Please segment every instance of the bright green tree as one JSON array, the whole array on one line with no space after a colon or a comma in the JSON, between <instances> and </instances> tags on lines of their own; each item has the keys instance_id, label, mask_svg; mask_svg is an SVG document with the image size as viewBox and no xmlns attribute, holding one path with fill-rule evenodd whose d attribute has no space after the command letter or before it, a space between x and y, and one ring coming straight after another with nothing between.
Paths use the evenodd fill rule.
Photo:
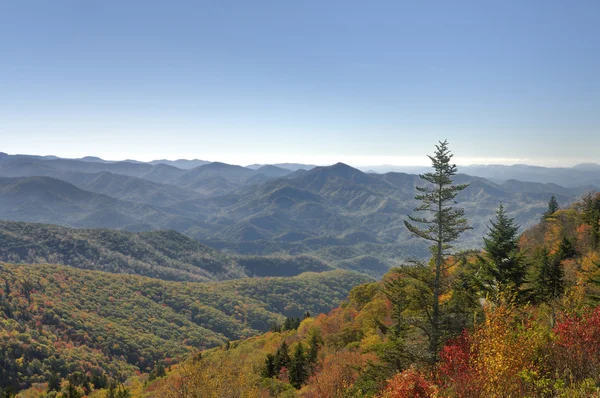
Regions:
<instances>
[{"instance_id":1,"label":"bright green tree","mask_svg":"<svg viewBox=\"0 0 600 398\"><path fill-rule=\"evenodd\" d=\"M493 294L501 292L509 294L519 294L522 286L526 278L526 265L523 257L520 252L518 244L518 231L520 226L516 224L514 218L509 218L502 204L496 212L496 219L490 222L487 235L483 238L484 244L484 254L478 257L483 270L483 277L486 288Z\"/></svg>"}]
</instances>

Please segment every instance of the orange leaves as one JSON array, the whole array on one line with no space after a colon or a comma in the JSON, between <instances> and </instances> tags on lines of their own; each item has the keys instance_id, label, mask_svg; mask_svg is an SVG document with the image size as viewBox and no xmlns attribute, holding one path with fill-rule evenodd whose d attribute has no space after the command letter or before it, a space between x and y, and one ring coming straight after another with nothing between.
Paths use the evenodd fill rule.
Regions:
<instances>
[{"instance_id":1,"label":"orange leaves","mask_svg":"<svg viewBox=\"0 0 600 398\"><path fill-rule=\"evenodd\" d=\"M366 364L369 359L374 360L374 356L370 355L362 355L357 352L349 351L342 351L325 358L320 370L310 377L307 386L302 389L302 396L308 398L333 398L343 396L343 393L352 386L358 377L360 368Z\"/></svg>"},{"instance_id":2,"label":"orange leaves","mask_svg":"<svg viewBox=\"0 0 600 398\"><path fill-rule=\"evenodd\" d=\"M387 386L379 398L428 398L437 396L438 392L438 387L432 383L420 372L414 369L409 369L397 374L393 378L389 380Z\"/></svg>"}]
</instances>

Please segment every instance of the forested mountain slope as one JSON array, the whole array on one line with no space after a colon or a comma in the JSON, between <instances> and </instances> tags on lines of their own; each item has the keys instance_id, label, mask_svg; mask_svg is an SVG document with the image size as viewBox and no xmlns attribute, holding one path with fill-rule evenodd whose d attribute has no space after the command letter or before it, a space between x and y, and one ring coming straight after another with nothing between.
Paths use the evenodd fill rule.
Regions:
<instances>
[{"instance_id":1,"label":"forested mountain slope","mask_svg":"<svg viewBox=\"0 0 600 398\"><path fill-rule=\"evenodd\" d=\"M36 382L46 382L79 374L93 384L109 379L123 381L137 370L150 371L157 361L171 363L195 350L222 345L229 339L245 338L267 330L273 322L282 322L285 316L298 317L307 311L318 313L327 311L341 301L352 287L369 279L359 274L342 271L305 274L291 278L246 279L215 283L196 283L168 282L132 275L120 275L53 265L2 263L0 267L0 360L0 388L20 389Z\"/></svg>"},{"instance_id":2,"label":"forested mountain slope","mask_svg":"<svg viewBox=\"0 0 600 398\"><path fill-rule=\"evenodd\" d=\"M325 262L316 258L302 255L298 256L279 255L263 256L242 256L226 255L173 230L162 230L136 233L109 229L75 229L46 224L0 221L0 261L19 263L39 263L62 264L84 269L133 274L168 280L193 281L212 281L241 278L252 276L294 276L304 272L320 272L335 269Z\"/></svg>"}]
</instances>

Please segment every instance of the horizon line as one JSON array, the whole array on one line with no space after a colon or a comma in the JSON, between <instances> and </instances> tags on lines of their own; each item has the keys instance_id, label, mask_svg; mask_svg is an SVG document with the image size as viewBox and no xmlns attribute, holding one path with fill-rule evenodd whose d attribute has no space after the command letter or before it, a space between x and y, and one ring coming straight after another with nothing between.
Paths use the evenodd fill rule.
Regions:
<instances>
[{"instance_id":1,"label":"horizon line","mask_svg":"<svg viewBox=\"0 0 600 398\"><path fill-rule=\"evenodd\" d=\"M405 162L389 163L390 156L373 156L369 155L359 156L327 156L328 161L315 162L316 158L311 161L309 157L296 157L292 159L284 159L280 157L273 161L260 161L232 162L222 158L230 156L210 156L206 157L186 156L181 157L175 156L145 156L146 160L135 159L135 155L122 158L113 158L100 155L74 155L69 156L49 154L21 153L12 153L0 152L10 156L25 156L79 160L87 158L97 158L102 161L111 162L130 162L149 163L155 161L203 161L212 163L218 162L245 167L257 165L298 164L316 166L329 166L338 163L343 163L356 168L363 169L388 167L393 168L420 168L431 166L423 162L409 163ZM530 159L488 158L467 158L461 162L459 158L456 162L457 166L468 167L507 166L528 166L550 168L572 168L580 165L591 164L600 165L594 161L582 160L551 165L545 162L537 162ZM379 158L387 158L388 162L376 163L354 162L349 158L367 158L373 160ZM415 160L416 156L398 156L393 158ZM425 155L423 160L429 160ZM332 160L340 158L343 160Z\"/></svg>"}]
</instances>

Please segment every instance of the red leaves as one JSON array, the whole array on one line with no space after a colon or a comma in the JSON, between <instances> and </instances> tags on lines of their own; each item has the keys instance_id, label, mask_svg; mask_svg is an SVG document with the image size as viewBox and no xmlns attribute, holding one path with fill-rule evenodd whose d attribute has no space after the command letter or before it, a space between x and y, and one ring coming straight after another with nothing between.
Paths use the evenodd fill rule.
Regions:
<instances>
[{"instance_id":1,"label":"red leaves","mask_svg":"<svg viewBox=\"0 0 600 398\"><path fill-rule=\"evenodd\" d=\"M557 323L553 330L556 336L552 358L554 364L563 374L568 373L572 375L577 379L583 379L587 377L594 377L600 369L600 306L580 316L576 315L567 315L561 321Z\"/></svg>"},{"instance_id":2,"label":"red leaves","mask_svg":"<svg viewBox=\"0 0 600 398\"><path fill-rule=\"evenodd\" d=\"M472 338L468 331L465 330L460 336L455 339L448 342L441 351L440 356L439 376L445 383L449 382L453 383L466 381L469 378L471 369L470 368L471 348Z\"/></svg>"}]
</instances>

